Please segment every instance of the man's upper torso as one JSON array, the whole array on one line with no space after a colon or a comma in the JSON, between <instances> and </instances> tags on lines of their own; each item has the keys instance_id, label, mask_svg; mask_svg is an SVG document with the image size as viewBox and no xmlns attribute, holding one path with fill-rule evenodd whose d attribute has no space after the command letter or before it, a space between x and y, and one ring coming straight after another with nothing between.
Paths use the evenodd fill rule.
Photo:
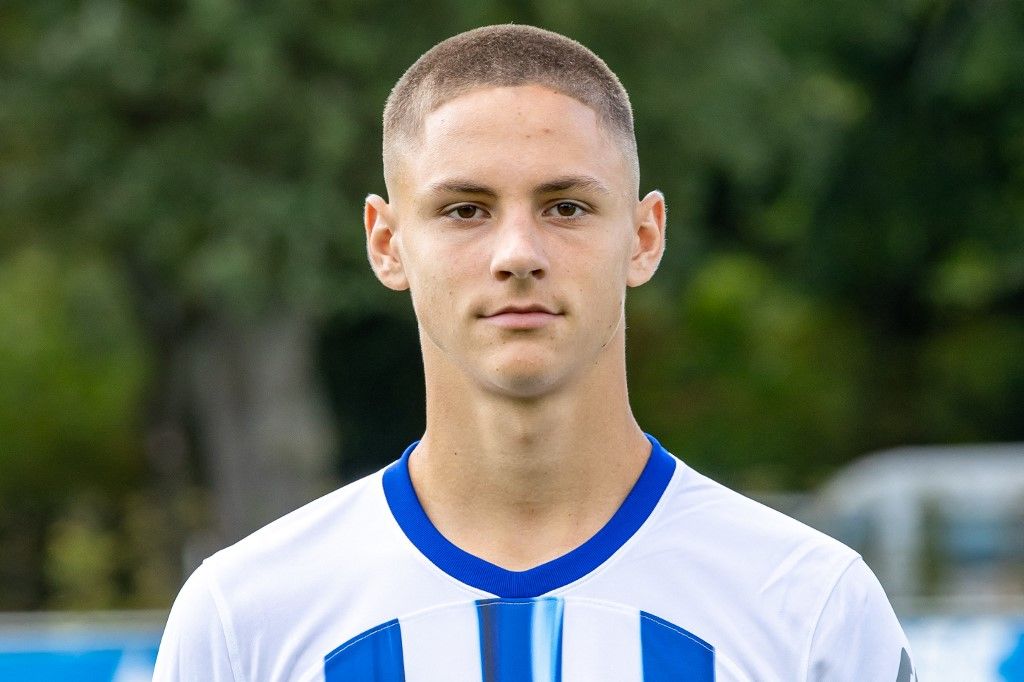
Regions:
<instances>
[{"instance_id":1,"label":"man's upper torso","mask_svg":"<svg viewBox=\"0 0 1024 682\"><path fill-rule=\"evenodd\" d=\"M507 682L713 680L913 680L903 634L877 581L856 553L830 538L716 484L675 459L655 442L650 460L633 490L610 522L590 540L569 554L529 571L510 572L459 550L436 531L418 503L407 471L408 452L397 464L315 501L207 560L184 587L172 612L158 662L157 680L335 680Z\"/></svg>"}]
</instances>

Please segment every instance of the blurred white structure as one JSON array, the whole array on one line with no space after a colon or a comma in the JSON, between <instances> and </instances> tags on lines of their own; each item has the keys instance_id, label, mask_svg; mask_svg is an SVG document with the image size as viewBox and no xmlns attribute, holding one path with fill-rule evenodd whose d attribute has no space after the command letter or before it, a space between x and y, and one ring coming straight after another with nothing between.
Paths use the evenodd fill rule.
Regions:
<instances>
[{"instance_id":1,"label":"blurred white structure","mask_svg":"<svg viewBox=\"0 0 1024 682\"><path fill-rule=\"evenodd\" d=\"M1004 444L905 447L871 454L842 469L814 496L804 514L805 520L851 545L864 555L900 611L922 610L1019 611L1024 605L1024 444Z\"/></svg>"},{"instance_id":2,"label":"blurred white structure","mask_svg":"<svg viewBox=\"0 0 1024 682\"><path fill-rule=\"evenodd\" d=\"M762 501L832 535L860 552L880 579L904 625L912 647L919 679L934 682L1024 682L1024 443L905 447L872 453L839 470L816 494L775 494L758 496Z\"/></svg>"},{"instance_id":3,"label":"blurred white structure","mask_svg":"<svg viewBox=\"0 0 1024 682\"><path fill-rule=\"evenodd\" d=\"M869 454L840 470L816 493L773 493L754 496L768 504L830 534L862 553L885 587L897 610L904 613L944 611L995 612L1024 615L1024 443L904 447Z\"/></svg>"}]
</instances>

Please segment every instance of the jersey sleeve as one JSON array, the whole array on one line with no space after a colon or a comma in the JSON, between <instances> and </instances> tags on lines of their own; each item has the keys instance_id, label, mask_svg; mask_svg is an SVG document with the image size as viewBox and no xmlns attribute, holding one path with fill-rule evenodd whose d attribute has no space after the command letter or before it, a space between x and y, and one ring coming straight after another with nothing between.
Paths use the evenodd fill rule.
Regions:
<instances>
[{"instance_id":1,"label":"jersey sleeve","mask_svg":"<svg viewBox=\"0 0 1024 682\"><path fill-rule=\"evenodd\" d=\"M242 682L242 676L236 668L232 638L225 627L208 574L208 567L204 565L195 571L182 588L173 605L160 644L154 673L153 682Z\"/></svg>"},{"instance_id":2,"label":"jersey sleeve","mask_svg":"<svg viewBox=\"0 0 1024 682\"><path fill-rule=\"evenodd\" d=\"M811 641L806 680L810 682L849 682L869 680L883 682L916 682L917 679L906 637L878 580L863 561L859 557L849 566L836 583L824 606Z\"/></svg>"}]
</instances>

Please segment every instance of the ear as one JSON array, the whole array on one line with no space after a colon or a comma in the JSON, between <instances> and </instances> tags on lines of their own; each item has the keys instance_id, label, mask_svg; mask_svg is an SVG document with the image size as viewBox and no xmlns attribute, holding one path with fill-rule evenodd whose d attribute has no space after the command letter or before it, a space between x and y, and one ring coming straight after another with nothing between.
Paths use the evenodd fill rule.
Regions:
<instances>
[{"instance_id":1,"label":"ear","mask_svg":"<svg viewBox=\"0 0 1024 682\"><path fill-rule=\"evenodd\" d=\"M371 194L367 196L364 208L364 223L366 234L367 252L372 269L381 283L392 290L401 291L410 288L403 266L400 251L400 241L396 238L392 207L380 196Z\"/></svg>"},{"instance_id":2,"label":"ear","mask_svg":"<svg viewBox=\"0 0 1024 682\"><path fill-rule=\"evenodd\" d=\"M652 191L638 203L634 225L633 246L628 267L627 284L631 287L639 286L647 282L654 274L661 260L665 244L666 210L664 197L659 191Z\"/></svg>"}]
</instances>

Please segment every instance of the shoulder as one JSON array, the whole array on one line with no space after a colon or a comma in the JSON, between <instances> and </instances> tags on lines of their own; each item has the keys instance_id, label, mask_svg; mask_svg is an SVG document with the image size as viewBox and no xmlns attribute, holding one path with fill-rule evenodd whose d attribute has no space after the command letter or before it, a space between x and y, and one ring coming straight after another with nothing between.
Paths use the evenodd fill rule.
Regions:
<instances>
[{"instance_id":1,"label":"shoulder","mask_svg":"<svg viewBox=\"0 0 1024 682\"><path fill-rule=\"evenodd\" d=\"M215 603L219 605L224 628L242 633L252 626L273 622L283 627L294 627L323 601L325 594L342 603L354 598L371 577L398 563L396 556L401 556L404 538L388 510L381 484L381 471L315 500L258 530L249 536L207 558L198 572Z\"/></svg>"},{"instance_id":2,"label":"shoulder","mask_svg":"<svg viewBox=\"0 0 1024 682\"><path fill-rule=\"evenodd\" d=\"M227 624L223 607L210 585L205 569L201 565L186 582L175 600L162 636L154 673L154 682L188 679L207 679L213 682L225 682L243 679L239 671L239 654L233 629Z\"/></svg>"},{"instance_id":3,"label":"shoulder","mask_svg":"<svg viewBox=\"0 0 1024 682\"><path fill-rule=\"evenodd\" d=\"M916 678L909 645L901 626L879 582L864 562L858 559L847 568L833 586L816 620L804 667L807 680L848 680L881 679L908 682Z\"/></svg>"},{"instance_id":4,"label":"shoulder","mask_svg":"<svg viewBox=\"0 0 1024 682\"><path fill-rule=\"evenodd\" d=\"M724 666L735 664L742 669L768 671L761 676L817 680L894 679L909 648L882 587L857 552L829 536L703 476L680 462L650 522L626 559L656 592L643 602L715 645Z\"/></svg>"},{"instance_id":5,"label":"shoulder","mask_svg":"<svg viewBox=\"0 0 1024 682\"><path fill-rule=\"evenodd\" d=\"M204 566L210 580L215 583L230 582L235 584L257 575L280 575L292 569L299 569L308 561L345 552L347 548L364 547L375 538L379 538L382 527L386 527L390 519L381 488L381 471L333 491L268 524L241 540L206 559Z\"/></svg>"},{"instance_id":6,"label":"shoulder","mask_svg":"<svg viewBox=\"0 0 1024 682\"><path fill-rule=\"evenodd\" d=\"M161 643L156 679L209 679L214 680L279 679L278 670L316 668L316 656L308 660L307 642L316 642L311 651L329 650L348 625L346 617L363 612L350 608L371 576L396 563L395 556L401 553L401 533L388 512L381 485L381 471L328 494L288 514L206 559L183 586L173 605Z\"/></svg>"},{"instance_id":7,"label":"shoulder","mask_svg":"<svg viewBox=\"0 0 1024 682\"><path fill-rule=\"evenodd\" d=\"M768 507L701 474L679 461L673 480L666 493L658 524L671 534L672 529L684 528L696 543L704 545L706 557L722 563L738 565L747 571L765 571L775 575L781 570L799 573L805 572L817 576L816 584L829 575L834 582L859 556L856 552L837 540L795 519Z\"/></svg>"},{"instance_id":8,"label":"shoulder","mask_svg":"<svg viewBox=\"0 0 1024 682\"><path fill-rule=\"evenodd\" d=\"M808 643L813 627L839 580L860 557L855 551L823 533L728 488L680 463L645 534L638 538L633 560L657 572L657 582L687 594L690 603L696 602L709 612L729 613L730 627L764 636L763 647L769 650L784 646L801 648L798 642ZM700 586L697 595L687 586Z\"/></svg>"}]
</instances>

